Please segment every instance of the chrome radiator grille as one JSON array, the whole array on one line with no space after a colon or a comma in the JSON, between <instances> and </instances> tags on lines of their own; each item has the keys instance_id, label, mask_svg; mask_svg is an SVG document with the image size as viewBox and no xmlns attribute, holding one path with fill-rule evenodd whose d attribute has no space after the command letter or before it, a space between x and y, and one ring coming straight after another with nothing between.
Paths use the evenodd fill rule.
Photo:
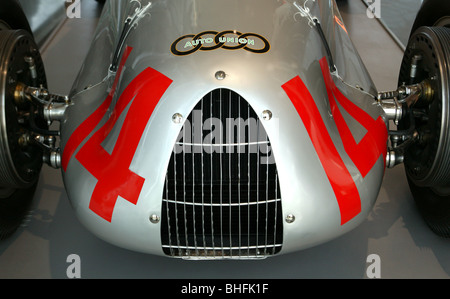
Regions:
<instances>
[{"instance_id":1,"label":"chrome radiator grille","mask_svg":"<svg viewBox=\"0 0 450 299\"><path fill-rule=\"evenodd\" d=\"M208 94L199 102L186 120L175 145L167 171L162 206L161 236L163 249L166 255L178 257L227 257L256 258L276 254L281 250L283 229L282 219L281 196L276 166L270 150L270 141L257 115L246 101L237 94L227 89L217 89Z\"/></svg>"}]
</instances>

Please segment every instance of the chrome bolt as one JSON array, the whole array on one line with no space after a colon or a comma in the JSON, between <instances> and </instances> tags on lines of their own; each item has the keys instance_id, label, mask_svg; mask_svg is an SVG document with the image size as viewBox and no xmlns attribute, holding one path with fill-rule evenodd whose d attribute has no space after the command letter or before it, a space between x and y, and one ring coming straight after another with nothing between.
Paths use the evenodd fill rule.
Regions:
<instances>
[{"instance_id":1,"label":"chrome bolt","mask_svg":"<svg viewBox=\"0 0 450 299\"><path fill-rule=\"evenodd\" d=\"M290 214L286 216L286 222L289 223L293 223L295 220L295 216L292 214Z\"/></svg>"},{"instance_id":2,"label":"chrome bolt","mask_svg":"<svg viewBox=\"0 0 450 299\"><path fill-rule=\"evenodd\" d=\"M151 223L156 224L160 221L160 217L157 215L154 214L149 217L151 218L149 218Z\"/></svg>"},{"instance_id":3,"label":"chrome bolt","mask_svg":"<svg viewBox=\"0 0 450 299\"><path fill-rule=\"evenodd\" d=\"M227 74L223 71L218 71L215 73L215 77L217 80L221 80L225 79L226 75Z\"/></svg>"},{"instance_id":4,"label":"chrome bolt","mask_svg":"<svg viewBox=\"0 0 450 299\"><path fill-rule=\"evenodd\" d=\"M177 113L175 113L172 117L172 121L176 124L180 124L182 122L183 118L183 116L181 114Z\"/></svg>"},{"instance_id":5,"label":"chrome bolt","mask_svg":"<svg viewBox=\"0 0 450 299\"><path fill-rule=\"evenodd\" d=\"M21 147L26 147L29 143L29 135L27 134L21 134L23 135L19 136L18 141L18 145Z\"/></svg>"},{"instance_id":6,"label":"chrome bolt","mask_svg":"<svg viewBox=\"0 0 450 299\"><path fill-rule=\"evenodd\" d=\"M272 112L269 110L264 110L262 113L262 118L267 121L271 119L272 117Z\"/></svg>"}]
</instances>

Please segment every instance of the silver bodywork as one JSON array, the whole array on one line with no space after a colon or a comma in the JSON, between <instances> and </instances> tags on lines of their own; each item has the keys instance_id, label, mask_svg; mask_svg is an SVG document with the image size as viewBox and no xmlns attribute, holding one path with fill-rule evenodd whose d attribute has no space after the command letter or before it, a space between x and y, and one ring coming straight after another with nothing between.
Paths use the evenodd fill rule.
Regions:
<instances>
[{"instance_id":1,"label":"silver bodywork","mask_svg":"<svg viewBox=\"0 0 450 299\"><path fill-rule=\"evenodd\" d=\"M228 88L245 98L260 118L264 111L271 111L272 119L261 122L271 140L272 151L276 162L282 197L283 239L281 253L287 253L320 244L348 232L364 221L371 210L377 197L385 168L385 157L381 155L366 176L362 176L346 152L331 112L319 63L326 55L325 47L311 20L315 18L319 20L334 59L336 70L332 75L333 81L341 92L374 119L385 117L383 110L374 99L377 92L346 31L334 0L309 0L287 1L265 0L169 0L141 1L118 0L107 1L90 51L70 94L72 103L66 110L61 126L61 145L63 151L73 133L105 100L118 73L120 77L110 106L98 125L78 146L63 172L64 180L69 199L80 221L98 237L118 246L141 252L163 255L161 240L161 223L162 197L167 169L173 148L184 121L202 97L217 88ZM111 221L106 221L91 210L89 205L97 180L76 158L76 152L109 118L120 95L133 80L148 67L158 71L172 81L155 108L140 139L129 169L145 179L138 201L134 204L118 196ZM361 199L361 211L347 223L341 223L339 208L336 197L303 122L282 86L297 76L302 79L316 103L330 136L355 183ZM244 33L255 33L265 38L271 45L267 52L259 54L242 49L230 51L221 48L210 51L198 51L189 55L175 55L170 51L172 43L182 36L209 31L221 32L227 30L234 30ZM127 111L124 111L102 144L107 152L112 153ZM121 72L112 72L110 68L117 48L122 46L120 54L128 47L132 48ZM342 113L356 141L361 140L367 131L349 115ZM132 16L136 17L123 45L119 41L127 19ZM173 115L178 115L182 122L173 122Z\"/></svg>"}]
</instances>

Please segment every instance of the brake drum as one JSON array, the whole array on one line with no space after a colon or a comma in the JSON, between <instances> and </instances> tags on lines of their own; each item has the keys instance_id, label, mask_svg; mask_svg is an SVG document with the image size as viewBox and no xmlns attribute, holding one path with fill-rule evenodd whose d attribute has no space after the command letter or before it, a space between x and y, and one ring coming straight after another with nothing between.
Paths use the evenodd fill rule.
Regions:
<instances>
[{"instance_id":1,"label":"brake drum","mask_svg":"<svg viewBox=\"0 0 450 299\"><path fill-rule=\"evenodd\" d=\"M39 126L43 125L39 119L35 119L37 111L31 103L17 100L17 91L19 84L30 86L46 86L44 66L37 47L30 33L24 30L10 30L2 29L0 33L0 146L0 189L27 188L37 180L42 163L42 149L31 140L30 127L30 121Z\"/></svg>"},{"instance_id":2,"label":"brake drum","mask_svg":"<svg viewBox=\"0 0 450 299\"><path fill-rule=\"evenodd\" d=\"M420 137L419 141L409 148L405 154L405 169L410 180L419 186L426 187L449 186L450 178L450 97L450 29L443 27L420 27L411 37L404 56L399 79L400 83L412 84L421 82L427 79L432 89L431 101L418 103L413 108L415 127Z\"/></svg>"}]
</instances>

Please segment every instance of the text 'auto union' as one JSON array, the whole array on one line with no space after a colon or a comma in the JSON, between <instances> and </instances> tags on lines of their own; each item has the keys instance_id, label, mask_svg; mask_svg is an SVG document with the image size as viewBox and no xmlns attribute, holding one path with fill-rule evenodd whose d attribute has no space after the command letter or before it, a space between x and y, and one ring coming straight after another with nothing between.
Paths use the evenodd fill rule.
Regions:
<instances>
[{"instance_id":1,"label":"text 'auto union'","mask_svg":"<svg viewBox=\"0 0 450 299\"><path fill-rule=\"evenodd\" d=\"M450 5L436 0L425 1L416 19L401 67L397 91L381 92L377 90L353 45L334 1L308 0L110 0L106 2L89 52L68 96L52 94L47 88L43 63L27 22L16 0L2 0L0 12L0 234L3 238L13 234L31 201L43 163L61 169L68 197L80 222L99 238L123 248L163 256L198 259L215 258L262 258L308 248L340 236L364 222L376 201L386 168L403 163L417 205L432 230L441 236L450 236L450 138L449 133Z\"/></svg>"}]
</instances>

